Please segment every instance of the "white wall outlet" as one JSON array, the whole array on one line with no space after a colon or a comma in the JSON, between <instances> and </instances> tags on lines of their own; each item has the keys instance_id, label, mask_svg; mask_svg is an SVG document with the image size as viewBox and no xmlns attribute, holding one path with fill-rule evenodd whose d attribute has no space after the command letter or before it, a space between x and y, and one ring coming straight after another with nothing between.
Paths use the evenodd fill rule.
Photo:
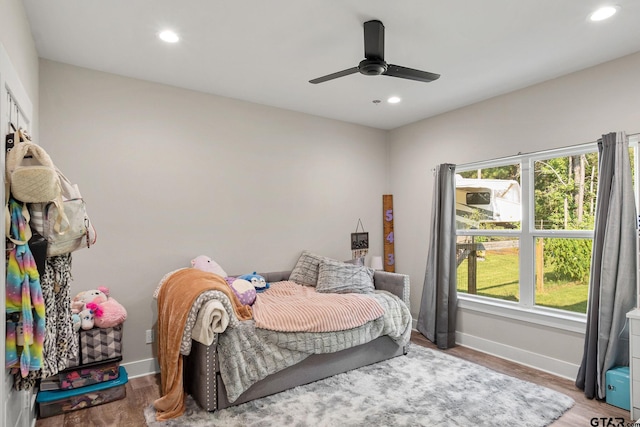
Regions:
<instances>
[{"instance_id":1,"label":"white wall outlet","mask_svg":"<svg viewBox=\"0 0 640 427\"><path fill-rule=\"evenodd\" d=\"M154 334L152 329L148 330L146 330L146 340L145 340L147 344L154 342Z\"/></svg>"}]
</instances>

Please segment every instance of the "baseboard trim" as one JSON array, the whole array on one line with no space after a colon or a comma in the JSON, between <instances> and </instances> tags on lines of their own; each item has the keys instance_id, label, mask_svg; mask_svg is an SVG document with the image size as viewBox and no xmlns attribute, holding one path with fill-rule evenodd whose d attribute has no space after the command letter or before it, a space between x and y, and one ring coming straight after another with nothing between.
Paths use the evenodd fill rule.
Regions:
<instances>
[{"instance_id":1,"label":"baseboard trim","mask_svg":"<svg viewBox=\"0 0 640 427\"><path fill-rule=\"evenodd\" d=\"M456 343L460 345L514 362L568 379L573 380L576 378L579 369L578 365L568 362L525 350L515 347L466 334L460 332L456 332Z\"/></svg>"},{"instance_id":2,"label":"baseboard trim","mask_svg":"<svg viewBox=\"0 0 640 427\"><path fill-rule=\"evenodd\" d=\"M120 364L125 368L127 372L128 378L132 379L138 377L159 373L160 369L158 362L156 358L151 358Z\"/></svg>"}]
</instances>

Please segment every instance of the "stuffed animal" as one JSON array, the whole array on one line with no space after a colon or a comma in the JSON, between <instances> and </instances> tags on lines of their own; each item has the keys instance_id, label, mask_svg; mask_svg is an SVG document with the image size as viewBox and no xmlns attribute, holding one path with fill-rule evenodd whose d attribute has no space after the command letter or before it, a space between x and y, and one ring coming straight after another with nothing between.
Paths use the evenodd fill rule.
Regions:
<instances>
[{"instance_id":1,"label":"stuffed animal","mask_svg":"<svg viewBox=\"0 0 640 427\"><path fill-rule=\"evenodd\" d=\"M92 310L88 308L86 308L78 314L78 315L80 319L80 327L84 330L88 330L93 328L94 326L94 322L95 316Z\"/></svg>"},{"instance_id":2,"label":"stuffed animal","mask_svg":"<svg viewBox=\"0 0 640 427\"><path fill-rule=\"evenodd\" d=\"M191 260L191 266L200 270L213 273L218 275L222 277L227 277L227 273L214 261L210 257L203 255L201 255Z\"/></svg>"},{"instance_id":3,"label":"stuffed animal","mask_svg":"<svg viewBox=\"0 0 640 427\"><path fill-rule=\"evenodd\" d=\"M74 313L71 318L72 320L72 324L74 332L78 332L80 330L81 326L81 319L79 314Z\"/></svg>"},{"instance_id":4,"label":"stuffed animal","mask_svg":"<svg viewBox=\"0 0 640 427\"><path fill-rule=\"evenodd\" d=\"M94 302L98 303L106 301L108 298L109 289L105 287L98 287L98 289L94 289L86 291L81 292L74 297L71 303L72 313L77 314L84 310L86 304L90 302Z\"/></svg>"},{"instance_id":5,"label":"stuffed animal","mask_svg":"<svg viewBox=\"0 0 640 427\"><path fill-rule=\"evenodd\" d=\"M242 279L235 279L230 285L231 289L238 298L243 305L251 305L255 302L256 296L256 290L252 283L246 280Z\"/></svg>"},{"instance_id":6,"label":"stuffed animal","mask_svg":"<svg viewBox=\"0 0 640 427\"><path fill-rule=\"evenodd\" d=\"M257 293L266 291L271 285L265 281L264 277L253 272L252 274L246 274L238 277L238 279L243 279L249 281L253 285Z\"/></svg>"},{"instance_id":7,"label":"stuffed animal","mask_svg":"<svg viewBox=\"0 0 640 427\"><path fill-rule=\"evenodd\" d=\"M79 314L82 329L90 329L95 326L101 328L106 328L116 326L122 323L126 320L127 314L126 309L114 299L109 296L109 289L105 287L99 287L99 288L86 291L79 293L73 300L71 304L72 308L72 314ZM91 322L89 323L87 311L91 313ZM92 325L86 328L90 324Z\"/></svg>"},{"instance_id":8,"label":"stuffed animal","mask_svg":"<svg viewBox=\"0 0 640 427\"><path fill-rule=\"evenodd\" d=\"M107 300L96 305L94 322L96 327L103 328L107 328L119 325L125 321L127 317L127 311L122 305L110 296Z\"/></svg>"}]
</instances>

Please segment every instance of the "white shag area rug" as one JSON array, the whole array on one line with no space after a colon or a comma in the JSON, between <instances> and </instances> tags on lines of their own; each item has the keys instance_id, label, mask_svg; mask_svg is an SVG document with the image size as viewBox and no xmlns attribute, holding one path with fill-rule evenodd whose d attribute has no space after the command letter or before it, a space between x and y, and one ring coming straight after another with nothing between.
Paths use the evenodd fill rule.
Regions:
<instances>
[{"instance_id":1,"label":"white shag area rug","mask_svg":"<svg viewBox=\"0 0 640 427\"><path fill-rule=\"evenodd\" d=\"M189 395L187 399L187 410L183 416L166 422L155 422L155 409L150 405L143 411L149 427L206 426L311 426L315 427L332 426L495 426L541 427L550 424L574 405L573 399L559 392L509 376L444 353L412 344L408 354L358 369L237 406L209 413L201 409Z\"/></svg>"}]
</instances>

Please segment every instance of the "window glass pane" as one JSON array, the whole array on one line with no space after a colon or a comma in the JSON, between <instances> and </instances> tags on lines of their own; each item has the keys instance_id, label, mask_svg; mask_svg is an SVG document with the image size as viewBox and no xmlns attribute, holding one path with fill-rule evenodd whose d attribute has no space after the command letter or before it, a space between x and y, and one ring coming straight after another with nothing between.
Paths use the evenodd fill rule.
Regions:
<instances>
[{"instance_id":1,"label":"window glass pane","mask_svg":"<svg viewBox=\"0 0 640 427\"><path fill-rule=\"evenodd\" d=\"M535 209L535 229L593 230L596 201L598 170L598 155L596 151L591 153L581 154L536 161L534 165Z\"/></svg>"},{"instance_id":2,"label":"window glass pane","mask_svg":"<svg viewBox=\"0 0 640 427\"><path fill-rule=\"evenodd\" d=\"M475 236L457 236L457 288L459 292L479 295L511 301L519 301L519 238L509 237Z\"/></svg>"},{"instance_id":3,"label":"window glass pane","mask_svg":"<svg viewBox=\"0 0 640 427\"><path fill-rule=\"evenodd\" d=\"M512 165L461 172L456 174L456 219L457 229L520 229L521 210L520 164Z\"/></svg>"},{"instance_id":4,"label":"window glass pane","mask_svg":"<svg viewBox=\"0 0 640 427\"><path fill-rule=\"evenodd\" d=\"M457 278L458 292L529 305L533 302L536 307L545 307L577 313L586 313L587 308L593 232L598 184L598 159L597 144L560 151L522 155L513 164L469 170L470 165L458 167L456 176ZM630 164L635 187L640 171L636 163L638 146L634 140L629 149ZM521 164L532 165L523 176ZM522 211L522 200L528 202L526 212ZM520 259L520 252L531 255ZM527 194L522 193L522 188L527 188Z\"/></svg>"},{"instance_id":5,"label":"window glass pane","mask_svg":"<svg viewBox=\"0 0 640 427\"><path fill-rule=\"evenodd\" d=\"M543 306L582 313L586 313L587 304L592 245L592 239L568 238L537 238L535 255L536 267L536 279L535 304Z\"/></svg>"}]
</instances>

